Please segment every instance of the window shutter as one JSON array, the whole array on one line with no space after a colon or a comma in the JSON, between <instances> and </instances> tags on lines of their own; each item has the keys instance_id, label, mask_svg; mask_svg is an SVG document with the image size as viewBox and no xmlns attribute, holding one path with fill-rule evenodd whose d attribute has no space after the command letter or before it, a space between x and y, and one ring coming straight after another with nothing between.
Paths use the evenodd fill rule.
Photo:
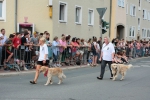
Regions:
<instances>
[{"instance_id":1,"label":"window shutter","mask_svg":"<svg viewBox=\"0 0 150 100\"><path fill-rule=\"evenodd\" d=\"M145 16L144 14L146 20L147 18L147 11L145 9Z\"/></svg>"},{"instance_id":2,"label":"window shutter","mask_svg":"<svg viewBox=\"0 0 150 100\"><path fill-rule=\"evenodd\" d=\"M147 35L147 30L145 28L145 39Z\"/></svg>"},{"instance_id":3,"label":"window shutter","mask_svg":"<svg viewBox=\"0 0 150 100\"><path fill-rule=\"evenodd\" d=\"M130 5L130 14L132 17L132 5Z\"/></svg>"},{"instance_id":4,"label":"window shutter","mask_svg":"<svg viewBox=\"0 0 150 100\"><path fill-rule=\"evenodd\" d=\"M128 4L126 4L126 14L128 14Z\"/></svg>"},{"instance_id":5,"label":"window shutter","mask_svg":"<svg viewBox=\"0 0 150 100\"><path fill-rule=\"evenodd\" d=\"M135 7L135 17L136 15L136 5Z\"/></svg>"},{"instance_id":6,"label":"window shutter","mask_svg":"<svg viewBox=\"0 0 150 100\"><path fill-rule=\"evenodd\" d=\"M135 37L136 33L136 27L134 27L134 33L133 37Z\"/></svg>"}]
</instances>

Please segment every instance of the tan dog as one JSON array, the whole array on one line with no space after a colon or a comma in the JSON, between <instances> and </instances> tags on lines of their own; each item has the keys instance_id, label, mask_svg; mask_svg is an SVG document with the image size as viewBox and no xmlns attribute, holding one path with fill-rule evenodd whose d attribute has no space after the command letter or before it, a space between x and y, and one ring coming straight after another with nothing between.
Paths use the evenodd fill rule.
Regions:
<instances>
[{"instance_id":1,"label":"tan dog","mask_svg":"<svg viewBox=\"0 0 150 100\"><path fill-rule=\"evenodd\" d=\"M61 84L62 83L62 79L67 77L65 76L62 69L60 68L50 68L43 66L42 66L39 71L44 73L43 74L47 73L46 72L47 71L48 71L47 74L47 78L48 77L47 81L45 85L46 85L50 84L48 83L53 84L52 80L52 76L58 76L59 80L59 83L57 84Z\"/></svg>"},{"instance_id":2,"label":"tan dog","mask_svg":"<svg viewBox=\"0 0 150 100\"><path fill-rule=\"evenodd\" d=\"M131 68L129 67L132 67L131 63L130 65L118 64L111 64L111 67L113 76L113 80L115 80L120 72L121 76L122 74L121 80L120 78L121 82L123 80L127 70Z\"/></svg>"}]
</instances>

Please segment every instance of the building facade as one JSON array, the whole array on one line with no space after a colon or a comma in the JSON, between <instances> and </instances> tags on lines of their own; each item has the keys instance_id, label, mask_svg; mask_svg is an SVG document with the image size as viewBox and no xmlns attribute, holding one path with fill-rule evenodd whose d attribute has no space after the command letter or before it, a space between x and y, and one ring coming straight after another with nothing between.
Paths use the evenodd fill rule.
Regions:
<instances>
[{"instance_id":1,"label":"building facade","mask_svg":"<svg viewBox=\"0 0 150 100\"><path fill-rule=\"evenodd\" d=\"M111 39L116 38L116 37L120 39L125 38L123 39L129 40L129 41L134 39L135 40L145 39L148 40L150 39L150 0L113 0L112 5L112 9L111 26Z\"/></svg>"},{"instance_id":2,"label":"building facade","mask_svg":"<svg viewBox=\"0 0 150 100\"><path fill-rule=\"evenodd\" d=\"M110 4L109 0L59 0L0 0L0 28L2 28L6 29L6 34L7 36L12 33L16 32L20 32L24 30L24 29L28 29L32 32L37 31L43 33L44 31L48 31L51 35L51 39L55 36L61 36L61 34L68 34L72 36L73 37L78 37L86 39L90 38L93 36L100 37L101 35L101 28L99 23L100 19L99 20L99 15L96 9L97 8L107 7L107 10L104 17L107 22L111 21L110 20ZM104 36L109 34L109 29L107 33L102 36Z\"/></svg>"},{"instance_id":3,"label":"building facade","mask_svg":"<svg viewBox=\"0 0 150 100\"><path fill-rule=\"evenodd\" d=\"M103 18L106 21L110 23L110 32L108 28L106 35L105 33L101 36L110 36L111 39L116 38L122 39L123 38L127 40L138 39L138 40L142 39L146 39L146 40L150 39L150 0L112 0L114 1L108 0L0 0L0 28L5 28L6 30L6 34L7 36L12 33L16 32L20 32L27 28L27 29L31 30L31 32L37 31L43 33L44 31L48 31L51 35L51 39L55 36L61 36L61 34L69 34L73 37L78 37L87 39L92 37L93 36L100 37L102 33L101 31L102 29L100 22L99 15L96 9L96 8L100 8L107 7L107 10Z\"/></svg>"}]
</instances>

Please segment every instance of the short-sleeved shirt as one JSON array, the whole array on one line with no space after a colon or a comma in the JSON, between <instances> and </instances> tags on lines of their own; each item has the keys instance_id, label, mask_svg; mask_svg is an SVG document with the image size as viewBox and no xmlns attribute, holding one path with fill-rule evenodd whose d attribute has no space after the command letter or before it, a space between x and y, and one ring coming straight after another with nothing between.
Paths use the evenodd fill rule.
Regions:
<instances>
[{"instance_id":1,"label":"short-sleeved shirt","mask_svg":"<svg viewBox=\"0 0 150 100\"><path fill-rule=\"evenodd\" d=\"M44 46L40 46L39 57L38 61L48 60L48 57L47 55L47 58L45 59L44 60L45 54L49 55L48 54L48 48L46 44L42 45Z\"/></svg>"},{"instance_id":2,"label":"short-sleeved shirt","mask_svg":"<svg viewBox=\"0 0 150 100\"><path fill-rule=\"evenodd\" d=\"M38 45L38 38L36 37L32 37L30 42L33 42L33 44ZM36 50L38 50L38 47L36 46L33 48Z\"/></svg>"},{"instance_id":3,"label":"short-sleeved shirt","mask_svg":"<svg viewBox=\"0 0 150 100\"><path fill-rule=\"evenodd\" d=\"M104 60L108 61L112 61L112 54L116 52L115 51L114 47L112 43L107 44L106 46L105 42L102 47L103 59Z\"/></svg>"},{"instance_id":4,"label":"short-sleeved shirt","mask_svg":"<svg viewBox=\"0 0 150 100\"><path fill-rule=\"evenodd\" d=\"M0 33L0 44L2 44L3 35Z\"/></svg>"},{"instance_id":5,"label":"short-sleeved shirt","mask_svg":"<svg viewBox=\"0 0 150 100\"><path fill-rule=\"evenodd\" d=\"M58 55L59 47L56 47L60 44L58 43L60 42L54 41L52 43L52 50L55 55Z\"/></svg>"},{"instance_id":6,"label":"short-sleeved shirt","mask_svg":"<svg viewBox=\"0 0 150 100\"><path fill-rule=\"evenodd\" d=\"M25 37L22 37L21 40L21 45L25 45L23 44L28 42L27 41Z\"/></svg>"},{"instance_id":7,"label":"short-sleeved shirt","mask_svg":"<svg viewBox=\"0 0 150 100\"><path fill-rule=\"evenodd\" d=\"M16 37L13 39L13 44L16 49L17 47L17 46L21 44L21 39Z\"/></svg>"},{"instance_id":8,"label":"short-sleeved shirt","mask_svg":"<svg viewBox=\"0 0 150 100\"><path fill-rule=\"evenodd\" d=\"M59 40L60 45L64 46L68 45L66 43L66 41ZM63 51L63 47L60 47L59 50L62 54Z\"/></svg>"},{"instance_id":9,"label":"short-sleeved shirt","mask_svg":"<svg viewBox=\"0 0 150 100\"><path fill-rule=\"evenodd\" d=\"M12 44L12 40L8 39L5 41L5 44ZM12 46L6 46L6 49L10 51L12 50Z\"/></svg>"}]
</instances>

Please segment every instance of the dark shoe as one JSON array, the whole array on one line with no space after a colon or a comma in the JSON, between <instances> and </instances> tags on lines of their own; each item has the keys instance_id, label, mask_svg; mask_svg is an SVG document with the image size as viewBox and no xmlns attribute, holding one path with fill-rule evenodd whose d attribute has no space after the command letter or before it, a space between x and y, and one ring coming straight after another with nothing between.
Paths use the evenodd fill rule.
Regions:
<instances>
[{"instance_id":1,"label":"dark shoe","mask_svg":"<svg viewBox=\"0 0 150 100\"><path fill-rule=\"evenodd\" d=\"M113 79L113 77L110 77L110 79Z\"/></svg>"},{"instance_id":2,"label":"dark shoe","mask_svg":"<svg viewBox=\"0 0 150 100\"><path fill-rule=\"evenodd\" d=\"M34 81L30 81L31 84L36 84L36 82Z\"/></svg>"},{"instance_id":3,"label":"dark shoe","mask_svg":"<svg viewBox=\"0 0 150 100\"><path fill-rule=\"evenodd\" d=\"M98 77L97 78L97 79L102 80L104 78Z\"/></svg>"},{"instance_id":4,"label":"dark shoe","mask_svg":"<svg viewBox=\"0 0 150 100\"><path fill-rule=\"evenodd\" d=\"M9 69L8 68L4 68L4 71L9 71Z\"/></svg>"},{"instance_id":5,"label":"dark shoe","mask_svg":"<svg viewBox=\"0 0 150 100\"><path fill-rule=\"evenodd\" d=\"M6 65L10 63L9 62L5 62Z\"/></svg>"}]
</instances>

